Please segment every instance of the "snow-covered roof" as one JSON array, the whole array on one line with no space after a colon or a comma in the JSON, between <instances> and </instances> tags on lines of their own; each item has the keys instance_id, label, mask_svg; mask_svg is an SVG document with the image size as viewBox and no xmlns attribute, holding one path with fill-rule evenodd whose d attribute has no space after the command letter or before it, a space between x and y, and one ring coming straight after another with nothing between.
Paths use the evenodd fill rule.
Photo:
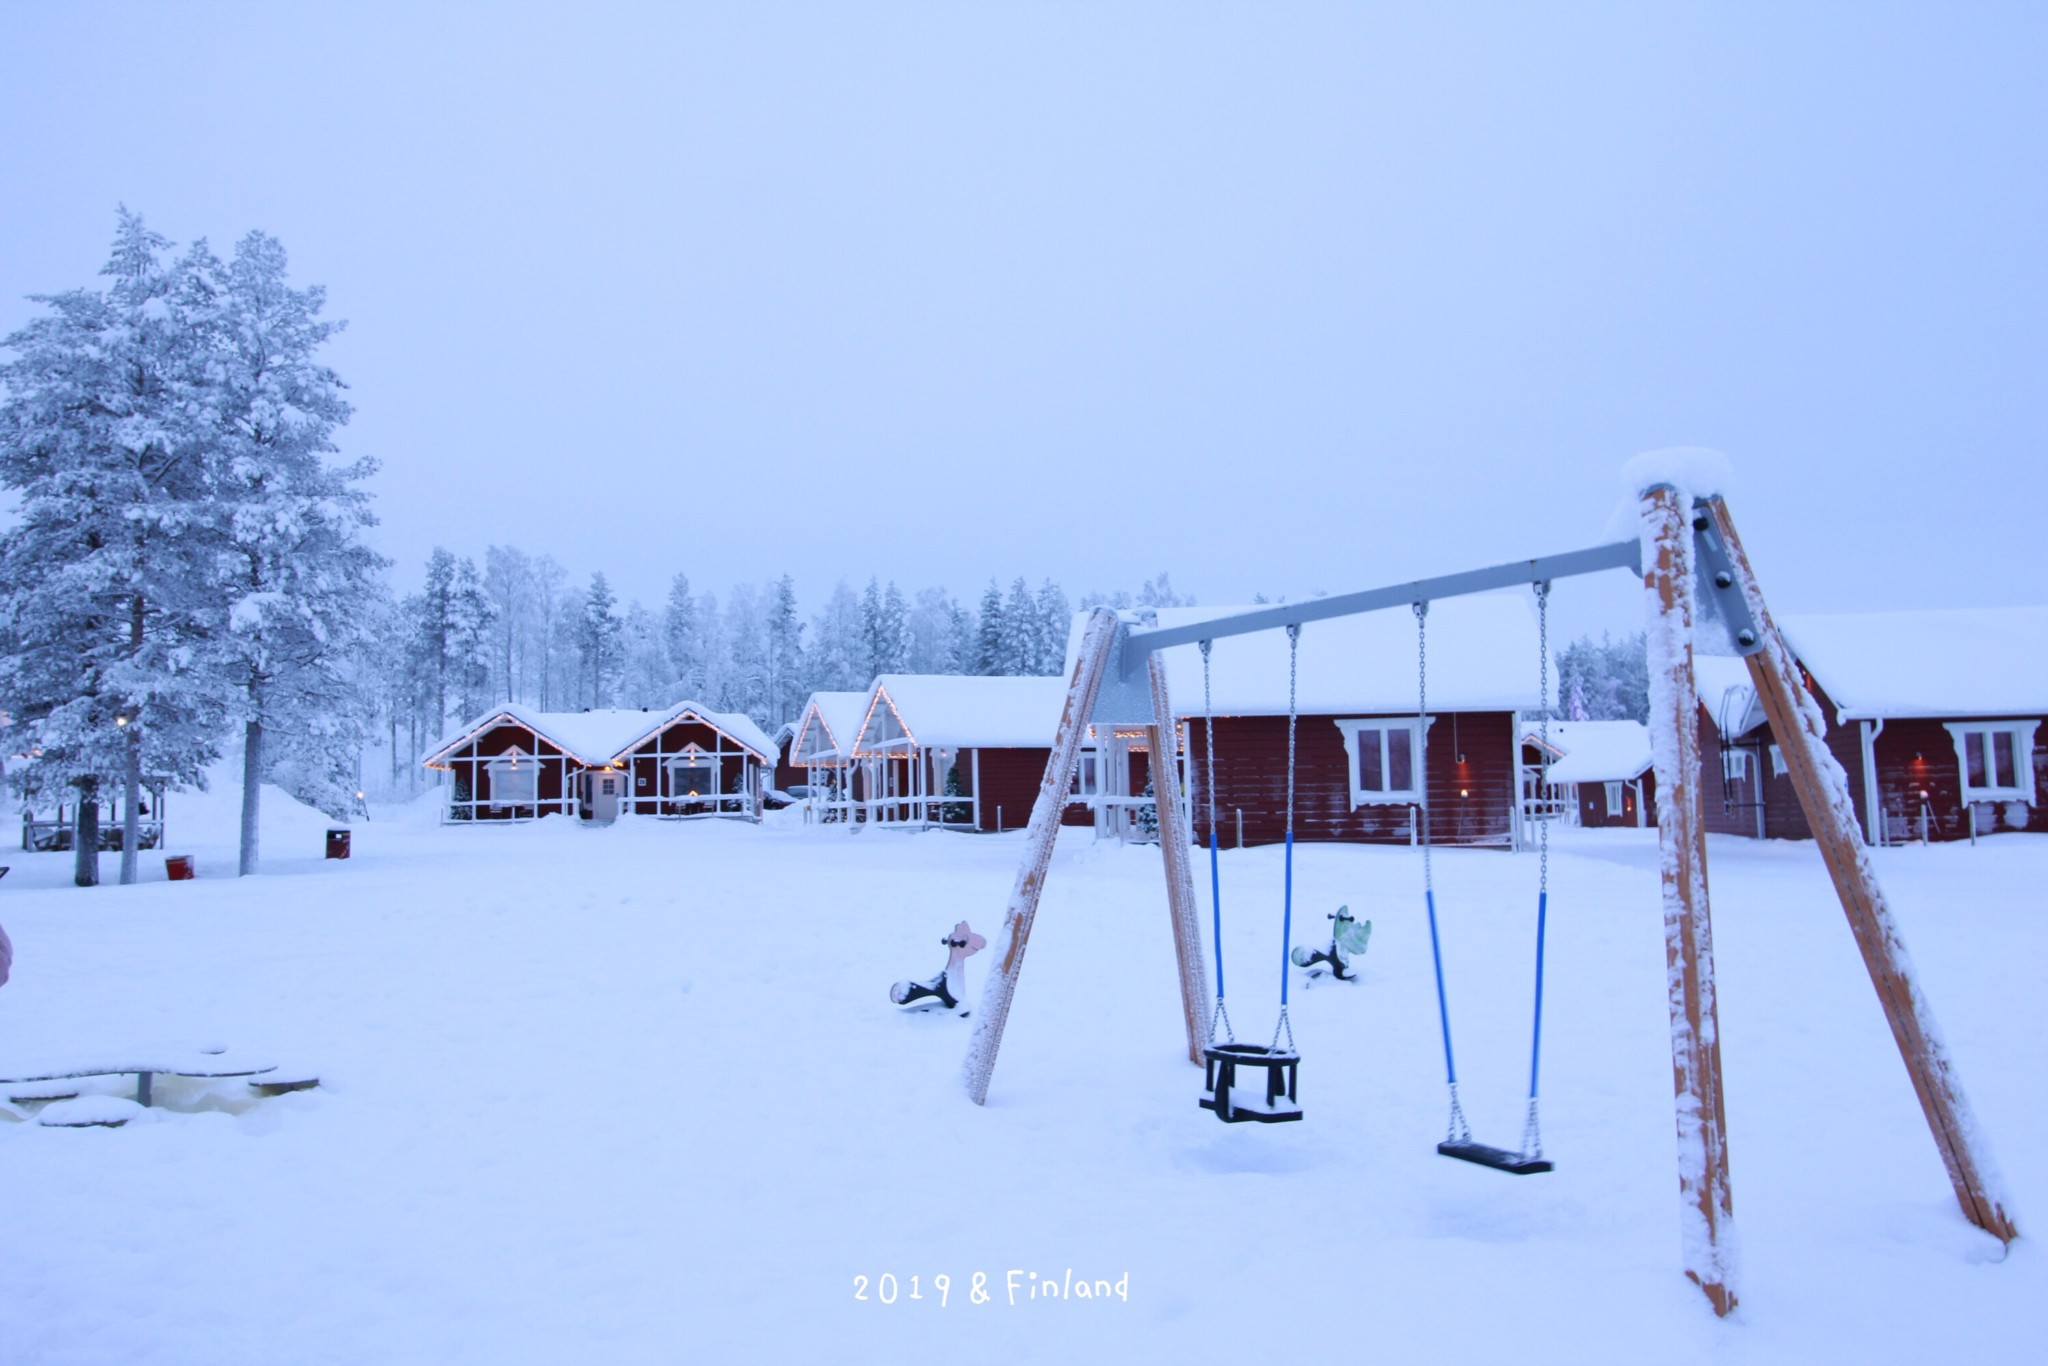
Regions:
<instances>
[{"instance_id":1,"label":"snow-covered roof","mask_svg":"<svg viewBox=\"0 0 2048 1366\"><path fill-rule=\"evenodd\" d=\"M1829 696L1841 719L1960 716L2048 716L2048 606L1794 615L1782 618L1779 625L1789 647Z\"/></svg>"},{"instance_id":2,"label":"snow-covered roof","mask_svg":"<svg viewBox=\"0 0 2048 1366\"><path fill-rule=\"evenodd\" d=\"M1004 677L888 674L878 678L870 692L855 748L860 754L881 752L881 747L906 736L921 748L962 748L1050 747L1057 731L1068 686L1065 677Z\"/></svg>"},{"instance_id":3,"label":"snow-covered roof","mask_svg":"<svg viewBox=\"0 0 2048 1366\"><path fill-rule=\"evenodd\" d=\"M866 712L870 691L825 691L812 693L797 723L790 751L792 762L801 754L812 762L822 764L850 757L854 741Z\"/></svg>"},{"instance_id":4,"label":"snow-covered roof","mask_svg":"<svg viewBox=\"0 0 2048 1366\"><path fill-rule=\"evenodd\" d=\"M612 763L642 742L686 716L703 721L764 761L773 757L773 743L755 721L742 714L713 711L687 699L659 712L651 709L593 709L575 712L543 712L518 703L502 703L476 718L422 760L429 766L440 764L454 750L497 725L508 721L523 725L579 761L592 766Z\"/></svg>"},{"instance_id":5,"label":"snow-covered roof","mask_svg":"<svg viewBox=\"0 0 2048 1366\"><path fill-rule=\"evenodd\" d=\"M1428 699L1432 712L1533 710L1539 705L1538 634L1531 595L1483 594L1432 603L1427 617ZM1411 714L1418 704L1417 633L1414 613L1404 607L1310 623L1302 628L1299 646L1298 706L1302 715ZM1288 701L1289 650L1286 632L1277 629L1217 639L1212 646L1211 683L1214 710L1220 715L1285 715ZM1203 714L1203 660L1197 644L1165 650L1172 707L1181 718ZM1159 627L1179 627L1260 608L1158 608ZM1077 614L1070 632L1067 661L1070 672L1087 615Z\"/></svg>"},{"instance_id":6,"label":"snow-covered roof","mask_svg":"<svg viewBox=\"0 0 2048 1366\"><path fill-rule=\"evenodd\" d=\"M613 757L623 757L624 749L630 749L679 721L689 719L700 721L751 752L762 762L772 762L776 753L775 742L759 724L743 713L713 711L694 701L685 700L676 704L658 719L644 728L641 733Z\"/></svg>"},{"instance_id":7,"label":"snow-covered roof","mask_svg":"<svg viewBox=\"0 0 2048 1366\"><path fill-rule=\"evenodd\" d=\"M1549 740L1564 756L1549 766L1549 777L1552 782L1567 783L1633 779L1652 766L1648 726L1634 720L1552 721L1548 725ZM1538 733L1536 726L1525 726L1525 733L1533 737Z\"/></svg>"},{"instance_id":8,"label":"snow-covered roof","mask_svg":"<svg viewBox=\"0 0 2048 1366\"><path fill-rule=\"evenodd\" d=\"M1746 733L1764 721L1764 713L1755 693L1746 661L1739 656L1704 654L1695 649L1694 680L1696 694L1724 738L1731 739Z\"/></svg>"}]
</instances>

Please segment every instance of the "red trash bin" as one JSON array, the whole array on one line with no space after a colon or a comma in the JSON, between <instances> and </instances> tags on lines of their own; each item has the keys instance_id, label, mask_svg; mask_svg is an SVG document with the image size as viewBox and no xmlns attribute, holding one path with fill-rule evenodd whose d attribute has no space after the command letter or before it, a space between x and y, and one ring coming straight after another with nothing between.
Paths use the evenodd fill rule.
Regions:
<instances>
[{"instance_id":1,"label":"red trash bin","mask_svg":"<svg viewBox=\"0 0 2048 1366\"><path fill-rule=\"evenodd\" d=\"M188 855L168 856L165 861L169 880L190 880L196 878L196 867L193 857Z\"/></svg>"},{"instance_id":2,"label":"red trash bin","mask_svg":"<svg viewBox=\"0 0 2048 1366\"><path fill-rule=\"evenodd\" d=\"M351 830L344 828L331 828L326 831L325 857L329 859L346 859L350 857L350 844Z\"/></svg>"}]
</instances>

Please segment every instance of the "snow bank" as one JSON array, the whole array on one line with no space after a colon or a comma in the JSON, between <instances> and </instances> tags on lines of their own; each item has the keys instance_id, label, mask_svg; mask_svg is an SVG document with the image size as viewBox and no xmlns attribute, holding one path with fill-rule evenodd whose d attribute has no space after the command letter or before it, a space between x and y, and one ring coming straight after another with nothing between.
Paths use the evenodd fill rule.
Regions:
<instances>
[{"instance_id":1,"label":"snow bank","mask_svg":"<svg viewBox=\"0 0 2048 1366\"><path fill-rule=\"evenodd\" d=\"M166 852L177 853L194 844L235 846L239 844L242 800L242 762L239 754L214 765L207 774L207 791L173 792L166 797ZM258 828L262 848L302 846L309 850L316 848L328 829L348 826L304 803L274 784L263 784Z\"/></svg>"}]
</instances>

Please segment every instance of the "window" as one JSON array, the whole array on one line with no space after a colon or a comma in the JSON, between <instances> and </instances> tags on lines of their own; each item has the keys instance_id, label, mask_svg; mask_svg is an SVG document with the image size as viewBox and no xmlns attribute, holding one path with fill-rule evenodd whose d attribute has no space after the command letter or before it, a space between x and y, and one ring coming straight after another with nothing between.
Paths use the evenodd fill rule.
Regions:
<instances>
[{"instance_id":1,"label":"window","mask_svg":"<svg viewBox=\"0 0 2048 1366\"><path fill-rule=\"evenodd\" d=\"M537 799L538 761L515 747L487 763L489 802L492 806L534 805Z\"/></svg>"},{"instance_id":2,"label":"window","mask_svg":"<svg viewBox=\"0 0 2048 1366\"><path fill-rule=\"evenodd\" d=\"M668 760L670 779L670 796L675 797L693 797L716 794L716 766L708 757L690 756Z\"/></svg>"},{"instance_id":3,"label":"window","mask_svg":"<svg viewBox=\"0 0 2048 1366\"><path fill-rule=\"evenodd\" d=\"M1336 721L1344 739L1349 765L1352 803L1354 807L1371 803L1411 803L1424 801L1421 779L1423 749L1418 721L1412 719L1354 719Z\"/></svg>"},{"instance_id":4,"label":"window","mask_svg":"<svg viewBox=\"0 0 2048 1366\"><path fill-rule=\"evenodd\" d=\"M1100 791L1100 759L1098 754L1084 751L1078 758L1070 791L1073 796L1088 797L1098 795Z\"/></svg>"},{"instance_id":5,"label":"window","mask_svg":"<svg viewBox=\"0 0 2048 1366\"><path fill-rule=\"evenodd\" d=\"M1620 781L1608 781L1604 783L1605 790L1606 816L1617 817L1625 814L1625 798L1624 794L1625 784Z\"/></svg>"},{"instance_id":6,"label":"window","mask_svg":"<svg viewBox=\"0 0 2048 1366\"><path fill-rule=\"evenodd\" d=\"M1748 750L1739 748L1727 748L1722 751L1722 761L1724 781L1729 784L1748 782L1750 754Z\"/></svg>"},{"instance_id":7,"label":"window","mask_svg":"<svg viewBox=\"0 0 2048 1366\"><path fill-rule=\"evenodd\" d=\"M2033 800L2033 735L2038 722L2028 721L2013 723L1947 723L1956 745L1963 782L1962 800Z\"/></svg>"},{"instance_id":8,"label":"window","mask_svg":"<svg viewBox=\"0 0 2048 1366\"><path fill-rule=\"evenodd\" d=\"M1788 771L1782 748L1778 745L1773 744L1768 747L1771 764L1771 772L1773 777L1784 777Z\"/></svg>"}]
</instances>

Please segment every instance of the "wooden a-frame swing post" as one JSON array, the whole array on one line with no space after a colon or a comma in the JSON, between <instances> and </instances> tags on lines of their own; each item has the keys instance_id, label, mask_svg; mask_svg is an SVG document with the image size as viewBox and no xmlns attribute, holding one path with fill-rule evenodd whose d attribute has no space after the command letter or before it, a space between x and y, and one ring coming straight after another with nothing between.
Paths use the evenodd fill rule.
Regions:
<instances>
[{"instance_id":1,"label":"wooden a-frame swing post","mask_svg":"<svg viewBox=\"0 0 2048 1366\"><path fill-rule=\"evenodd\" d=\"M1164 656L1155 652L1147 660L1153 719L1148 734L1159 839L1166 882L1190 1063L1201 1065L1208 1032L1204 1010L1210 998L1193 877L1190 835L1178 761L1178 731L1170 701Z\"/></svg>"},{"instance_id":2,"label":"wooden a-frame swing post","mask_svg":"<svg viewBox=\"0 0 2048 1366\"><path fill-rule=\"evenodd\" d=\"M2018 1235L2010 1205L1934 1021L1881 888L1869 864L1844 773L1836 763L1821 764L1826 724L1772 621L1724 502L1713 498L1706 508L1726 547L1735 581L1747 603L1763 648L1747 656L1748 669L1808 823L1821 852L1963 1212L1971 1222L2009 1244Z\"/></svg>"},{"instance_id":3,"label":"wooden a-frame swing post","mask_svg":"<svg viewBox=\"0 0 2048 1366\"><path fill-rule=\"evenodd\" d=\"M1676 489L1662 484L1642 494L1643 568L1648 610L1650 725L1659 800L1658 824L1678 1142L1684 1268L1723 1317L1735 1306L1732 1212L1705 855L1705 820L1701 797L1697 698L1693 664L1693 541L1690 510Z\"/></svg>"},{"instance_id":4,"label":"wooden a-frame swing post","mask_svg":"<svg viewBox=\"0 0 2048 1366\"><path fill-rule=\"evenodd\" d=\"M1507 565L1213 622L1142 633L1150 672L1151 740L1163 857L1191 1060L1200 1060L1208 992L1192 884L1189 839L1161 651L1170 645L1288 624L1620 566L1641 566L1649 618L1650 728L1660 800L1658 820L1686 1270L1722 1316L1735 1307L1732 1206L1714 976L1693 646L1695 532L1716 562L1713 586L1726 616L1731 594L1754 624L1730 623L1816 838L1966 1217L2007 1243L2018 1236L2011 1209L1867 859L1842 770L1821 758L1826 725L1773 624L1724 504L1717 497L1694 507L1668 484L1641 492L1642 539L1530 562ZM968 1090L977 1105L984 1101L1079 751L1117 649L1117 615L1098 610L1087 623L1046 774L1031 816L1025 859L1014 886L964 1071Z\"/></svg>"},{"instance_id":5,"label":"wooden a-frame swing post","mask_svg":"<svg viewBox=\"0 0 2048 1366\"><path fill-rule=\"evenodd\" d=\"M1096 610L1087 623L1045 773L1027 828L1026 850L995 947L992 967L976 1012L976 1025L964 1069L966 1087L975 1104L984 1104L1076 765L1116 643L1118 619L1112 610ZM1174 937L1191 1061L1200 1061L1205 1026L1202 1011L1207 991L1175 755L1175 736L1161 660L1156 655L1149 661L1154 781Z\"/></svg>"}]
</instances>

